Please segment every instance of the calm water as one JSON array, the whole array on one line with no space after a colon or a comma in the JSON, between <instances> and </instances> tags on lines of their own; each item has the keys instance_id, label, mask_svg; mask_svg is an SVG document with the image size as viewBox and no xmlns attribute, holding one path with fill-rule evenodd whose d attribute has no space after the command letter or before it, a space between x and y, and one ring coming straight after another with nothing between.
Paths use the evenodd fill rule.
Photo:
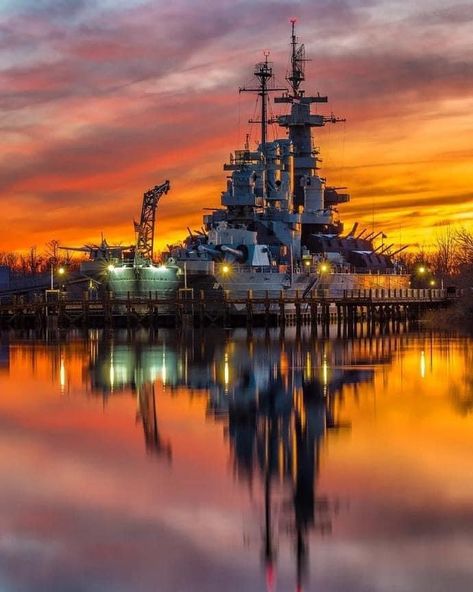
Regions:
<instances>
[{"instance_id":1,"label":"calm water","mask_svg":"<svg viewBox=\"0 0 473 592\"><path fill-rule=\"evenodd\" d=\"M347 340L321 339L287 330L285 335L223 331L104 334L97 332L39 339L11 334L2 336L0 352L0 591L149 591L169 592L298 591L468 591L473 589L473 342L465 338L447 338L429 334L405 334Z\"/></svg>"}]
</instances>

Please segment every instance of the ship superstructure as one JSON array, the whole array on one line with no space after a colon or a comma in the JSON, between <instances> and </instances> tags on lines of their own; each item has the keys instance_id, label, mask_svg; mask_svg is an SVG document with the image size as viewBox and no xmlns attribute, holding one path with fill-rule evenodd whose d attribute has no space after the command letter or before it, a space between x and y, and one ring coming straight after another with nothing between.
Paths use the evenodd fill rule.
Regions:
<instances>
[{"instance_id":1,"label":"ship superstructure","mask_svg":"<svg viewBox=\"0 0 473 592\"><path fill-rule=\"evenodd\" d=\"M319 170L320 156L313 139L313 129L343 120L331 114L327 116L311 112L312 105L327 102L327 97L316 94L308 97L303 88L305 77L305 48L296 37L294 20L291 35L291 68L286 78L289 88L277 88L274 84L273 68L266 52L264 61L256 65L254 72L257 83L253 88L241 88L239 92L253 92L258 95L260 107L260 143L253 151L247 142L245 148L234 152L223 168L228 171L227 186L221 197L222 207L205 216L203 229L196 233L191 232L183 244L171 247L170 253L185 269L190 287L216 291L228 290L232 295L241 295L251 289L255 294L302 290L305 294L316 288L335 290L376 287L408 287L408 277L400 274L389 250L392 245L376 247L372 241L383 234L364 231L356 235L357 225L345 236L337 209L338 205L349 201L349 195L339 188L327 185ZM270 95L277 93L275 104L290 106L289 113L272 119L268 117ZM273 122L286 131L285 138L268 141L268 126Z\"/></svg>"}]
</instances>

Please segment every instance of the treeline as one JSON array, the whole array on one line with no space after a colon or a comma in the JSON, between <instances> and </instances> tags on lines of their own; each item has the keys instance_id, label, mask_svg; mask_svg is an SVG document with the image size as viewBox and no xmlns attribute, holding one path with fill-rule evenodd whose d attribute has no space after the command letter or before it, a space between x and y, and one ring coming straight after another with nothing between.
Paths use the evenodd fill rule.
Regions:
<instances>
[{"instance_id":1,"label":"treeline","mask_svg":"<svg viewBox=\"0 0 473 592\"><path fill-rule=\"evenodd\" d=\"M463 228L447 227L436 236L433 249L428 250L420 248L414 251L400 253L398 258L404 269L413 276L413 281L427 285L433 280L437 286L454 285L460 287L473 287L473 231ZM50 240L40 252L36 247L31 247L28 253L24 254L4 251L0 253L0 265L9 267L12 272L18 275L37 275L47 272L50 268L52 261L54 265L63 265L72 270L78 268L80 261L87 257L72 257L68 251L60 249L58 240ZM419 269L425 270L423 274L419 275Z\"/></svg>"},{"instance_id":2,"label":"treeline","mask_svg":"<svg viewBox=\"0 0 473 592\"><path fill-rule=\"evenodd\" d=\"M27 254L12 252L0 251L0 266L7 266L14 275L23 276L34 276L43 274L49 271L52 264L55 266L65 266L71 270L77 269L82 258L73 258L68 251L59 249L59 241L55 240L50 240L42 250L38 250L36 246L31 247Z\"/></svg>"},{"instance_id":3,"label":"treeline","mask_svg":"<svg viewBox=\"0 0 473 592\"><path fill-rule=\"evenodd\" d=\"M420 248L415 251L404 253L400 256L401 262L405 268L418 282L423 280L418 270L424 270L425 282L429 279L439 285L453 285L459 287L473 287L473 232L464 228L457 228L447 227L436 236L433 249L427 250Z\"/></svg>"}]
</instances>

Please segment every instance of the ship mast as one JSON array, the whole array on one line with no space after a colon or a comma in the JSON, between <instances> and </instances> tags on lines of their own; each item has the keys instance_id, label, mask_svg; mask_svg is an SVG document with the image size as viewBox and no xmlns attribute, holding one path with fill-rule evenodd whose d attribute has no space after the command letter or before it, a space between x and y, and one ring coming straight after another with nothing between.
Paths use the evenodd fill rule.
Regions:
<instances>
[{"instance_id":1,"label":"ship mast","mask_svg":"<svg viewBox=\"0 0 473 592\"><path fill-rule=\"evenodd\" d=\"M293 97L297 98L303 96L304 91L299 91L300 84L305 80L304 67L304 62L308 61L305 57L305 48L304 44L300 44L298 48L298 41L295 32L295 25L296 19L290 19L292 29L291 34L291 44L292 48L291 61L291 71L287 79L291 86Z\"/></svg>"},{"instance_id":2,"label":"ship mast","mask_svg":"<svg viewBox=\"0 0 473 592\"><path fill-rule=\"evenodd\" d=\"M305 79L304 67L306 60L304 44L300 43L295 33L295 19L291 19L291 68L286 78L291 88L289 92L284 93L280 96L275 98L275 103L285 103L291 105L290 113L278 117L278 124L288 130L289 138L292 142L294 151L294 186L295 190L294 201L295 207L304 206L304 196L301 181L303 177L309 177L316 174L318 158L316 150L313 145L312 128L324 126L328 123L334 123L345 120L332 115L326 116L311 112L311 103L327 103L328 98L317 93L315 96L306 96L305 91L300 88Z\"/></svg>"},{"instance_id":3,"label":"ship mast","mask_svg":"<svg viewBox=\"0 0 473 592\"><path fill-rule=\"evenodd\" d=\"M259 120L250 119L248 123L260 123L261 127L261 143L263 154L265 151L265 145L267 141L267 125L274 123L278 120L268 118L268 101L270 92L279 91L286 91L286 88L280 88L270 87L269 83L273 76L273 71L271 63L268 61L269 51L264 51L265 61L255 65L255 69L254 74L259 82L259 86L255 88L247 88L243 87L239 88L239 92L256 92L261 98L261 112Z\"/></svg>"}]
</instances>

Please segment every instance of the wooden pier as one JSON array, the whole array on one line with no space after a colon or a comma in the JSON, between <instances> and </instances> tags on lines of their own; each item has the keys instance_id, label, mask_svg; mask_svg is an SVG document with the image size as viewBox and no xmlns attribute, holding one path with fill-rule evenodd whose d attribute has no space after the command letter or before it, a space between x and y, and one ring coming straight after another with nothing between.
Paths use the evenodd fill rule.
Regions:
<instances>
[{"instance_id":1,"label":"wooden pier","mask_svg":"<svg viewBox=\"0 0 473 592\"><path fill-rule=\"evenodd\" d=\"M162 299L152 294L145 298L117 298L108 293L98 300L90 300L86 292L81 300L68 299L56 291L47 291L43 297L33 302L25 302L17 298L8 303L0 304L0 323L2 327L82 326L86 327L143 325L148 326L181 326L185 325L202 326L214 325L225 326L283 326L293 324L329 325L333 323L353 325L359 322L378 323L396 321L419 320L426 311L446 307L452 300L443 289L378 289L345 291L336 297L323 290L315 290L304 297L297 293L289 298L282 291L278 297L255 297L251 291L243 298L232 298L224 293L220 299L211 299L202 292L196 295L192 289L181 289L173 299Z\"/></svg>"}]
</instances>

